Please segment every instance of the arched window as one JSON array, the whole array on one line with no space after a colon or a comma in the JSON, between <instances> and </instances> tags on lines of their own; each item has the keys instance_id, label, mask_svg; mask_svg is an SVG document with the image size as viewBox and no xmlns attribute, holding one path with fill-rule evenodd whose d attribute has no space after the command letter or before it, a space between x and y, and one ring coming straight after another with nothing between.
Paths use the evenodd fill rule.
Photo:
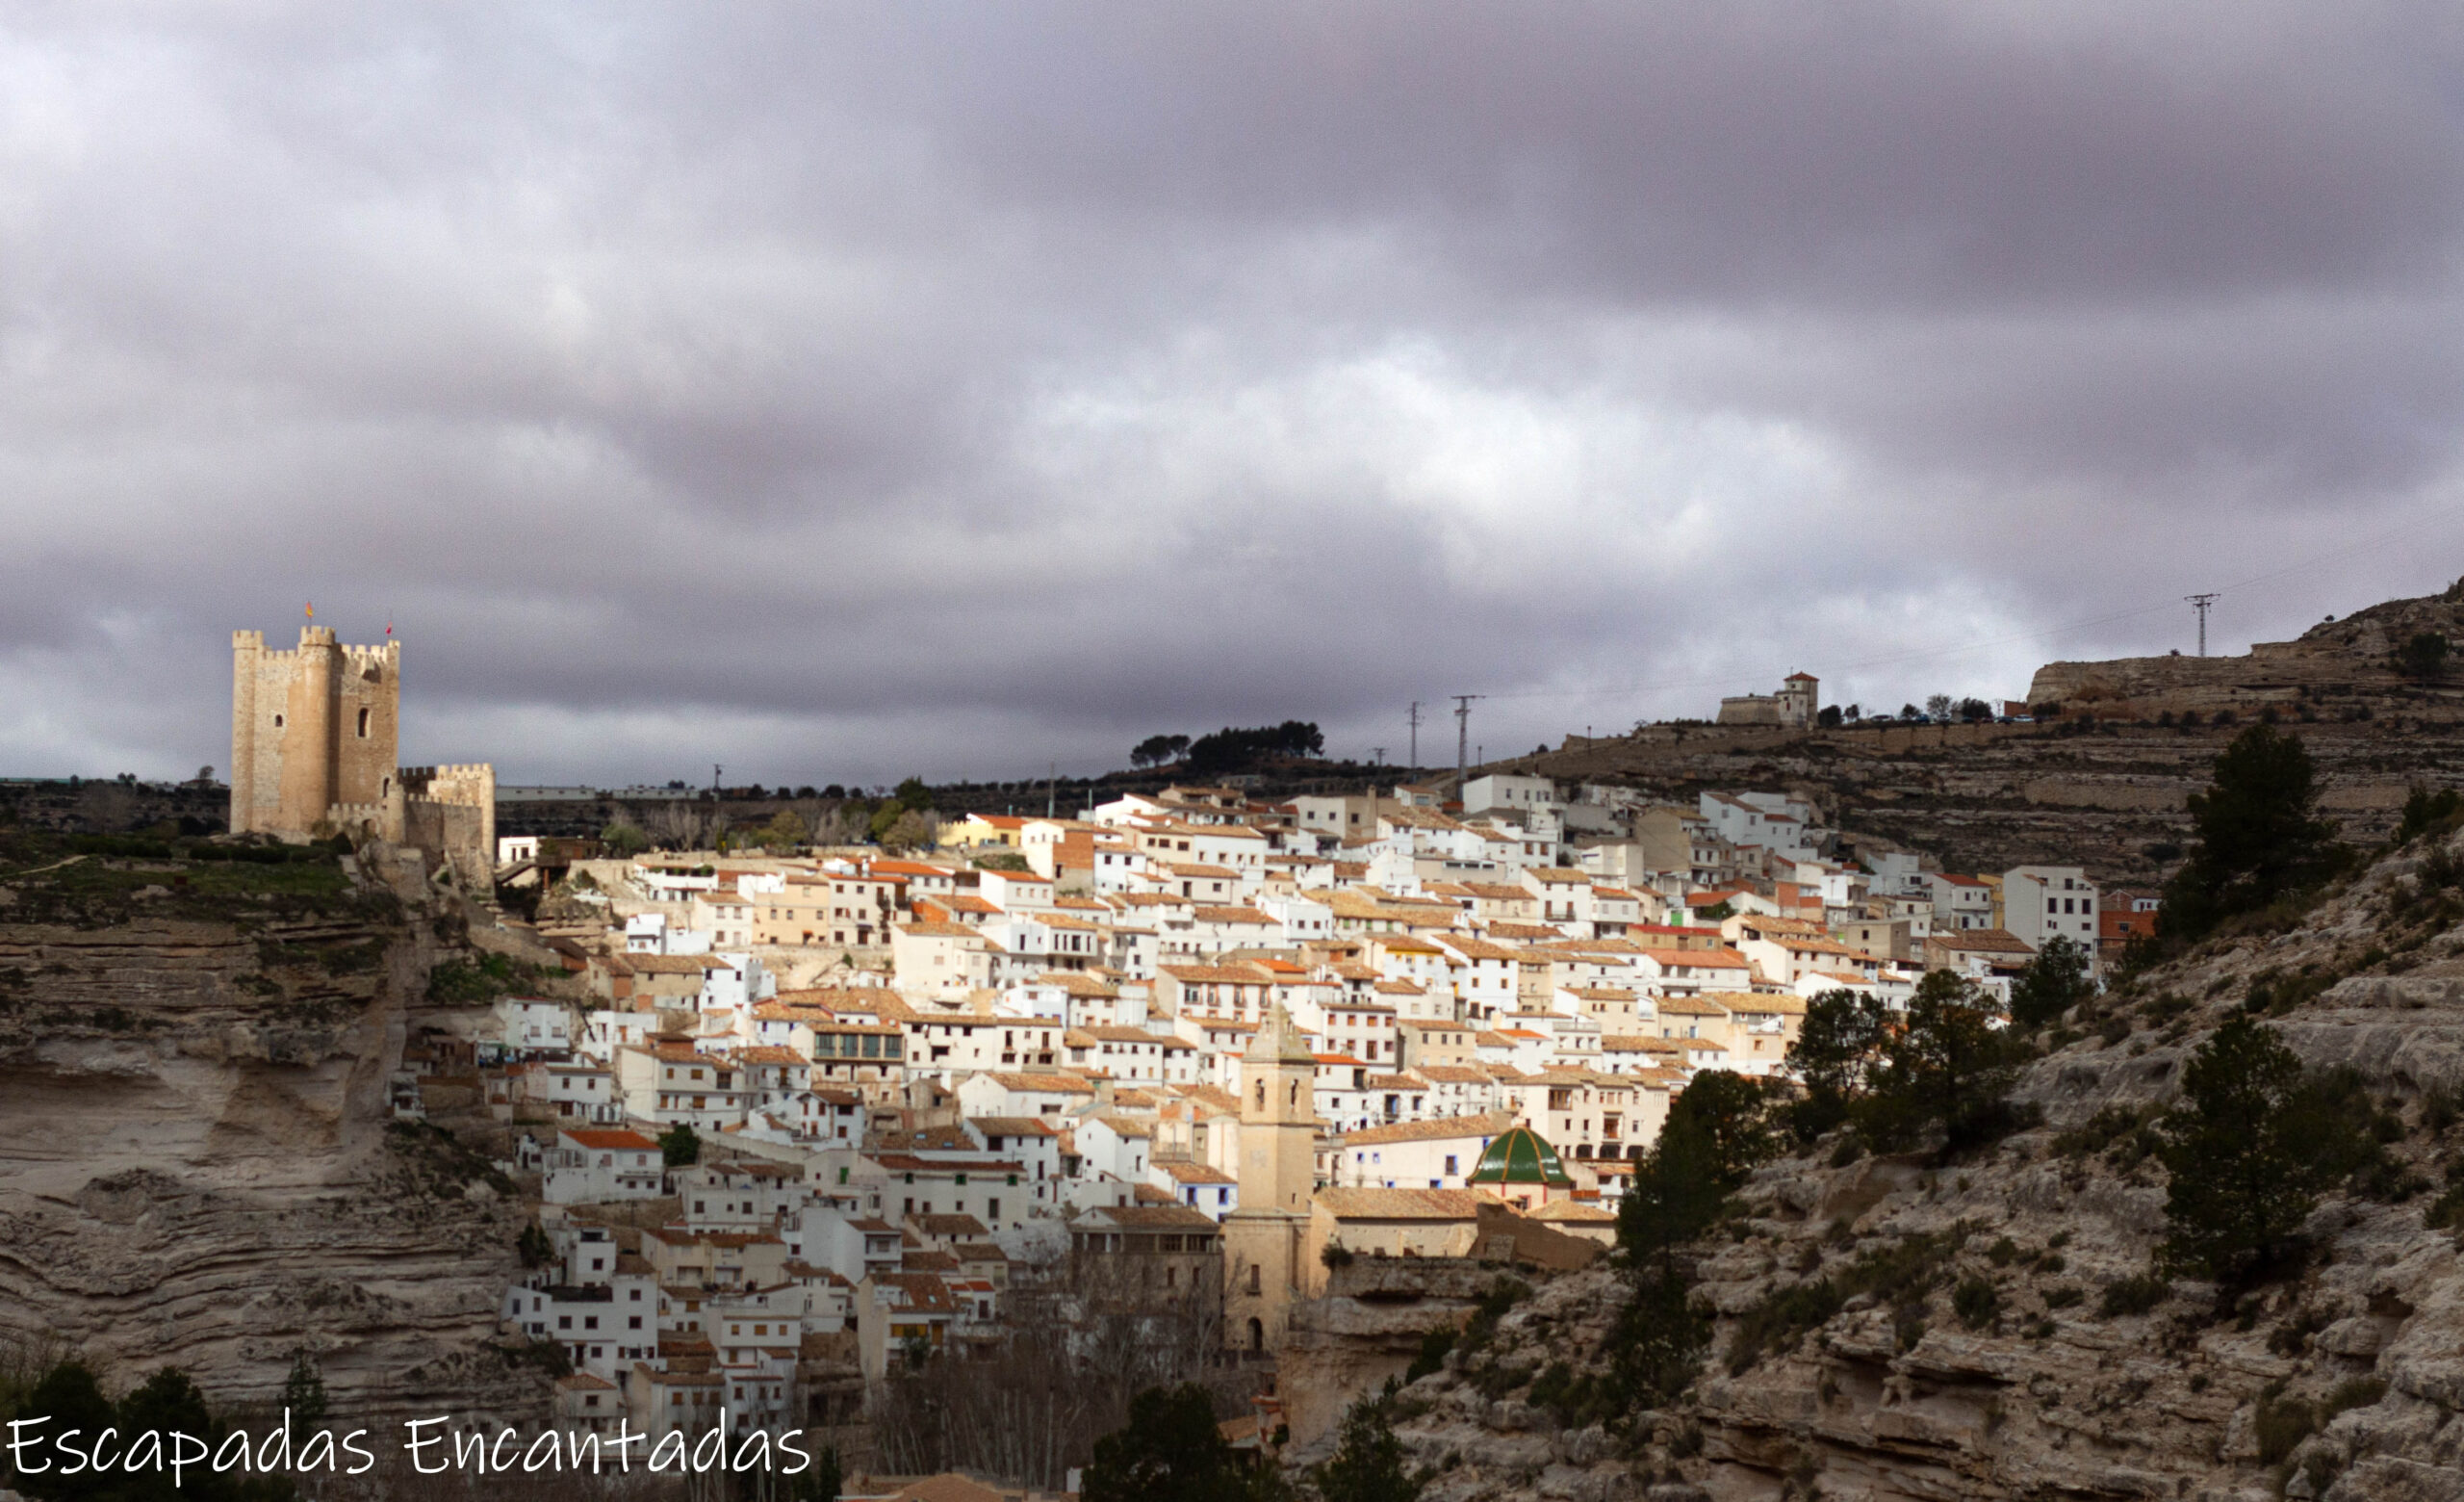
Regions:
<instances>
[{"instance_id":1,"label":"arched window","mask_svg":"<svg viewBox=\"0 0 2464 1502\"><path fill-rule=\"evenodd\" d=\"M1297 1083L1296 1079L1290 1084L1288 1095L1288 1104L1296 1108L1297 1099Z\"/></svg>"},{"instance_id":2,"label":"arched window","mask_svg":"<svg viewBox=\"0 0 2464 1502\"><path fill-rule=\"evenodd\" d=\"M1264 1331L1261 1319L1253 1317L1248 1320L1249 1349L1254 1353L1262 1353L1264 1348Z\"/></svg>"},{"instance_id":3,"label":"arched window","mask_svg":"<svg viewBox=\"0 0 2464 1502\"><path fill-rule=\"evenodd\" d=\"M1256 1082L1255 1099L1257 1108L1263 1110L1266 1103L1266 1082L1262 1079Z\"/></svg>"},{"instance_id":4,"label":"arched window","mask_svg":"<svg viewBox=\"0 0 2464 1502\"><path fill-rule=\"evenodd\" d=\"M371 709L363 707L357 712L356 728L357 736L362 738L369 738L372 712Z\"/></svg>"}]
</instances>

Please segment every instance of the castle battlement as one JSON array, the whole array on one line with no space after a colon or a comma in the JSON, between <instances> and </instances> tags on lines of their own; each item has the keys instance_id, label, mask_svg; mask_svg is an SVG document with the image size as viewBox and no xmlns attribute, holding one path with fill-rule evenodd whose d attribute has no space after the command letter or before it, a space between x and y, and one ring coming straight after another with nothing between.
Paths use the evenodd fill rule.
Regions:
<instances>
[{"instance_id":1,"label":"castle battlement","mask_svg":"<svg viewBox=\"0 0 2464 1502\"><path fill-rule=\"evenodd\" d=\"M492 779L494 775L493 764L442 764L431 765L401 767L401 774L406 781L428 780L451 780L463 778L486 777Z\"/></svg>"}]
</instances>

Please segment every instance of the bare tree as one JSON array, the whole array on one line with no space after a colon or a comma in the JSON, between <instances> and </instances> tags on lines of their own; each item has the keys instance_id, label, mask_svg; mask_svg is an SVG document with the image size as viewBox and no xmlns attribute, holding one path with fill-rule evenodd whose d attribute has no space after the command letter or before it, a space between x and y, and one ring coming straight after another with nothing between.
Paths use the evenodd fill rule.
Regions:
<instances>
[{"instance_id":1,"label":"bare tree","mask_svg":"<svg viewBox=\"0 0 2464 1502\"><path fill-rule=\"evenodd\" d=\"M645 828L664 849L698 849L708 826L708 816L693 802L686 800L671 800L654 807L643 820Z\"/></svg>"},{"instance_id":2,"label":"bare tree","mask_svg":"<svg viewBox=\"0 0 2464 1502\"><path fill-rule=\"evenodd\" d=\"M1221 1290L1213 1282L1158 1289L1127 1256L1071 1256L1047 1278L1014 1283L999 1338L972 1350L945 1351L891 1377L873 1396L876 1458L892 1474L920 1474L954 1468L975 1469L1016 1485L1060 1489L1070 1467L1089 1464L1095 1440L1122 1426L1131 1398L1147 1387L1195 1382L1208 1387L1224 1417L1243 1411L1258 1381L1256 1372L1222 1361Z\"/></svg>"}]
</instances>

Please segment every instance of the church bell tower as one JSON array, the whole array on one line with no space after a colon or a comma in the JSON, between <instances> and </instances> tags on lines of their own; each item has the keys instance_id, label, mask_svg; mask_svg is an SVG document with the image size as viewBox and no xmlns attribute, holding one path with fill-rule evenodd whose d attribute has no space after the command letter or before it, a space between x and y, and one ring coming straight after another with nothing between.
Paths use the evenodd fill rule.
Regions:
<instances>
[{"instance_id":1,"label":"church bell tower","mask_svg":"<svg viewBox=\"0 0 2464 1502\"><path fill-rule=\"evenodd\" d=\"M1316 1185L1315 1057L1304 1036L1281 1002L1275 1002L1242 1058L1237 1208L1222 1221L1226 1258L1226 1342L1239 1348L1266 1352L1278 1348L1288 1326L1290 1305L1299 1292L1302 1245L1306 1235Z\"/></svg>"}]
</instances>

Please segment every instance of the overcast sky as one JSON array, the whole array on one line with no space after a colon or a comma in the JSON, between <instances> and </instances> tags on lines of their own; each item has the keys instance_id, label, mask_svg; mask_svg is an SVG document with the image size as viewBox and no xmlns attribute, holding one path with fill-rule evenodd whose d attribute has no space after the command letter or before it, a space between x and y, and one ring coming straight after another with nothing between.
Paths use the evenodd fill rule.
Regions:
<instances>
[{"instance_id":1,"label":"overcast sky","mask_svg":"<svg viewBox=\"0 0 2464 1502\"><path fill-rule=\"evenodd\" d=\"M2221 588L2210 640L2228 651L2464 574L2463 14L2450 5L1320 4L378 5L76 1L0 13L0 774L181 774L228 762L229 630L292 639L307 601L347 638L403 640L407 762L491 760L506 780L850 782L1102 770L1145 734L1308 717L1340 755L1403 757L1406 705L1424 700L1424 762L1451 762L1448 694L1481 692L1472 735L1493 757L1820 674L1827 701L1890 707L1932 691L2017 696L2040 660L2191 647L2190 591Z\"/></svg>"}]
</instances>

